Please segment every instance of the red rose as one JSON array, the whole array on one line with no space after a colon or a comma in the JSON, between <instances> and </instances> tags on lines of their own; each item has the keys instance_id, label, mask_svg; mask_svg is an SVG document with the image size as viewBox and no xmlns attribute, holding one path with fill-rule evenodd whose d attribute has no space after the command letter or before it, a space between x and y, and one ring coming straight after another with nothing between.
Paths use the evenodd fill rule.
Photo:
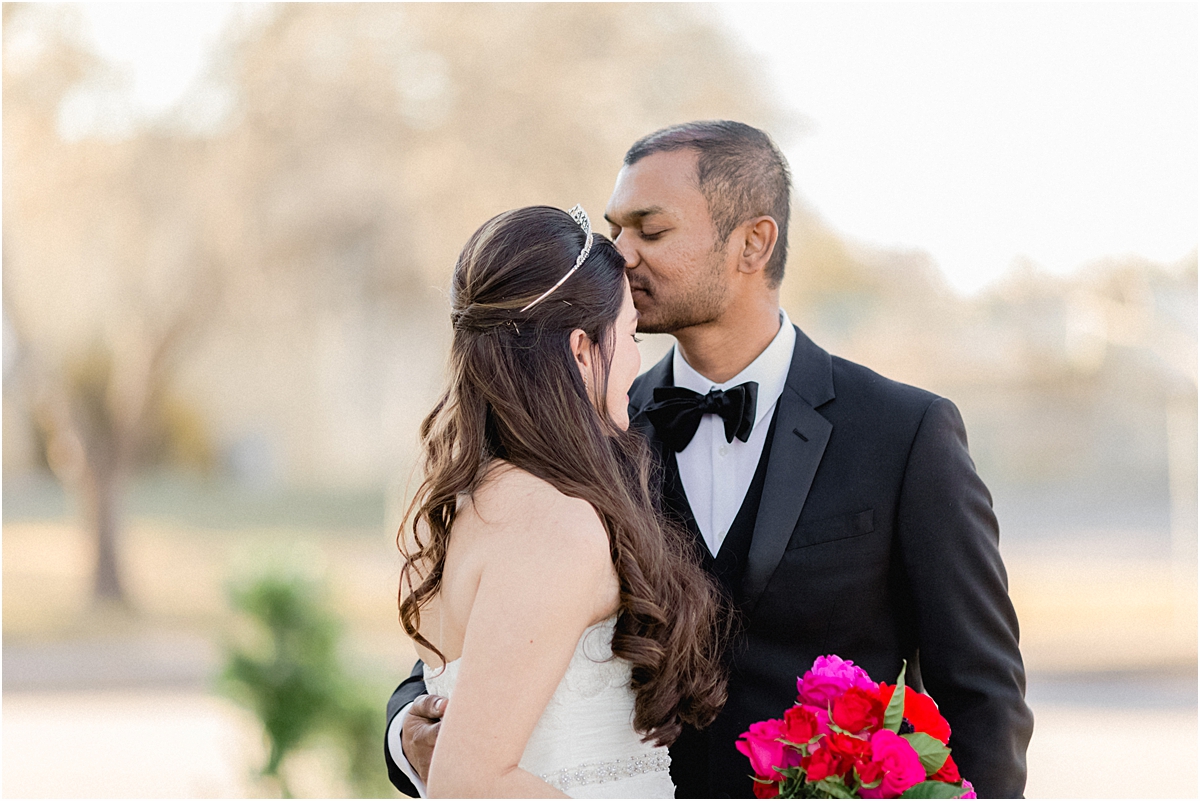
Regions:
<instances>
[{"instance_id":1,"label":"red rose","mask_svg":"<svg viewBox=\"0 0 1200 801\"><path fill-rule=\"evenodd\" d=\"M841 759L827 747L819 747L801 761L806 774L807 782L819 782L828 776L837 774Z\"/></svg>"},{"instance_id":2,"label":"red rose","mask_svg":"<svg viewBox=\"0 0 1200 801\"><path fill-rule=\"evenodd\" d=\"M820 740L819 745L802 763L806 771L808 781L819 781L831 775L844 776L853 766L856 760L865 757L869 752L870 746L868 742L846 735L834 733L826 736Z\"/></svg>"},{"instance_id":3,"label":"red rose","mask_svg":"<svg viewBox=\"0 0 1200 801\"><path fill-rule=\"evenodd\" d=\"M931 697L917 692L906 685L905 690L904 716L917 732L923 732L939 740L944 744L948 744L951 731L949 724L940 714L936 704ZM896 686L880 683L878 696L885 709L890 702Z\"/></svg>"},{"instance_id":4,"label":"red rose","mask_svg":"<svg viewBox=\"0 0 1200 801\"><path fill-rule=\"evenodd\" d=\"M870 745L868 741L844 734L835 733L823 739L823 744L827 744L830 750L841 759L843 768L838 773L847 772L856 760L867 758L870 752Z\"/></svg>"},{"instance_id":5,"label":"red rose","mask_svg":"<svg viewBox=\"0 0 1200 801\"><path fill-rule=\"evenodd\" d=\"M758 780L754 781L753 786L753 790L755 798L762 799L770 799L778 797L779 793L779 785L775 782L758 777Z\"/></svg>"},{"instance_id":6,"label":"red rose","mask_svg":"<svg viewBox=\"0 0 1200 801\"><path fill-rule=\"evenodd\" d=\"M957 783L961 781L961 777L955 763L950 755L947 755L945 763L936 773L929 777L930 780L940 781L950 783Z\"/></svg>"},{"instance_id":7,"label":"red rose","mask_svg":"<svg viewBox=\"0 0 1200 801\"><path fill-rule=\"evenodd\" d=\"M810 710L801 706L794 706L785 712L784 719L783 738L790 742L802 745L807 743L820 733L818 720L815 714Z\"/></svg>"},{"instance_id":8,"label":"red rose","mask_svg":"<svg viewBox=\"0 0 1200 801\"><path fill-rule=\"evenodd\" d=\"M854 686L833 701L831 720L839 727L851 733L858 733L868 729L874 730L882 726L885 706L881 703L877 693L865 691Z\"/></svg>"},{"instance_id":9,"label":"red rose","mask_svg":"<svg viewBox=\"0 0 1200 801\"><path fill-rule=\"evenodd\" d=\"M882 777L882 767L868 758L855 763L855 769L861 783L865 785L874 783Z\"/></svg>"},{"instance_id":10,"label":"red rose","mask_svg":"<svg viewBox=\"0 0 1200 801\"><path fill-rule=\"evenodd\" d=\"M940 713L936 704L930 696L906 688L904 715L918 732L925 732L947 745L950 738L951 729L948 723Z\"/></svg>"}]
</instances>

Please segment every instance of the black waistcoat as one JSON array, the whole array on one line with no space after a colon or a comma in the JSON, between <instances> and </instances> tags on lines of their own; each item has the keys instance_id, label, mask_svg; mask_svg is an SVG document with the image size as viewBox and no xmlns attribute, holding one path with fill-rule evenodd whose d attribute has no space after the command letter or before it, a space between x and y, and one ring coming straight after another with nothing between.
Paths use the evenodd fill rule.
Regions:
<instances>
[{"instance_id":1,"label":"black waistcoat","mask_svg":"<svg viewBox=\"0 0 1200 801\"><path fill-rule=\"evenodd\" d=\"M710 552L700 533L682 486L675 454L671 452L664 457L664 483L662 501L664 513L686 527L694 536L698 554L705 568L716 577L735 609L740 603L741 580L748 555L766 476L768 459L775 430L778 407L768 430L762 453L753 478L737 514L715 558ZM705 733L685 725L679 738L671 748L671 774L676 787L676 798L700 798L713 797L710 779L709 743ZM751 770L747 761L747 774Z\"/></svg>"}]
</instances>

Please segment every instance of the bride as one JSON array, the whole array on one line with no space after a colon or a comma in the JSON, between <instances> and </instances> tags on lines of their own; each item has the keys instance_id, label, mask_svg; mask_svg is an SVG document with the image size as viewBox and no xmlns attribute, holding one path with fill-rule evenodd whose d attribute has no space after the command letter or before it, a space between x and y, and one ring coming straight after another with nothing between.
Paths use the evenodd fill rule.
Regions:
<instances>
[{"instance_id":1,"label":"bride","mask_svg":"<svg viewBox=\"0 0 1200 801\"><path fill-rule=\"evenodd\" d=\"M592 234L586 213L540 206L508 211L487 222L468 240L456 264L452 286L453 339L447 388L421 428L425 476L405 523L405 562L401 577L400 618L423 660L428 691L449 698L428 774L429 795L459 797L672 797L667 749L685 722L701 727L712 721L726 697L718 653L718 595L680 533L658 516L650 489L650 453L639 436L628 433L627 392L641 365L635 338L637 317L620 254L608 240Z\"/></svg>"}]
</instances>

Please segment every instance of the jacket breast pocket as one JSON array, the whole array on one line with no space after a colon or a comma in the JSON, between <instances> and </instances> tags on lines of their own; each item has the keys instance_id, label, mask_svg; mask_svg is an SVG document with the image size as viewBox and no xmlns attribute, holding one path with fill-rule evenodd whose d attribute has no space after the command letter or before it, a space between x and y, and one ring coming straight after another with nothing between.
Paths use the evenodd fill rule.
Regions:
<instances>
[{"instance_id":1,"label":"jacket breast pocket","mask_svg":"<svg viewBox=\"0 0 1200 801\"><path fill-rule=\"evenodd\" d=\"M829 542L850 539L872 533L874 528L873 510L869 509L858 513L800 524L793 534L787 547L789 551Z\"/></svg>"}]
</instances>

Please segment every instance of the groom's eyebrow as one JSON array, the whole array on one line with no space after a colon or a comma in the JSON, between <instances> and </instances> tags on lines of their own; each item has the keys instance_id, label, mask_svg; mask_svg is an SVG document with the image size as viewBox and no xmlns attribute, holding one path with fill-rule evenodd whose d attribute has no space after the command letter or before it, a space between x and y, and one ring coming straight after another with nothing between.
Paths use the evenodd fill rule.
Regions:
<instances>
[{"instance_id":1,"label":"groom's eyebrow","mask_svg":"<svg viewBox=\"0 0 1200 801\"><path fill-rule=\"evenodd\" d=\"M641 209L637 209L627 213L625 216L634 221L640 222L645 217L665 212L662 206L651 206ZM620 226L605 212L604 219L611 224Z\"/></svg>"}]
</instances>

